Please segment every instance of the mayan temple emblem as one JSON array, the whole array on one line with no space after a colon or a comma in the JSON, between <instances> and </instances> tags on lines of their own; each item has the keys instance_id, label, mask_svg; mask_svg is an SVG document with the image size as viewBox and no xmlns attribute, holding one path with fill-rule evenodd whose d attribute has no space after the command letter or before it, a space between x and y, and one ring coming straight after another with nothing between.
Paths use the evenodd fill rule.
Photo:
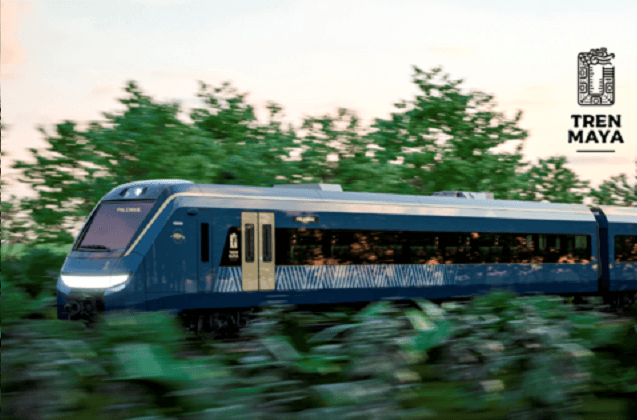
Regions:
<instances>
[{"instance_id":1,"label":"mayan temple emblem","mask_svg":"<svg viewBox=\"0 0 637 420\"><path fill-rule=\"evenodd\" d=\"M578 56L578 102L580 105L607 106L613 105L615 101L615 68L611 60L616 57L614 53L609 54L606 48L592 49L589 52L580 52Z\"/></svg>"}]
</instances>

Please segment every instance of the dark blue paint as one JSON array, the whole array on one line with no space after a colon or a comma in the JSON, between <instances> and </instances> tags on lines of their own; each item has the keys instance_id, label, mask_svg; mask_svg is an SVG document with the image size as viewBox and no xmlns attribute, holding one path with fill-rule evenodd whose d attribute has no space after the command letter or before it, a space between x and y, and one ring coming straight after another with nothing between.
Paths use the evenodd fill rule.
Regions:
<instances>
[{"instance_id":1,"label":"dark blue paint","mask_svg":"<svg viewBox=\"0 0 637 420\"><path fill-rule=\"evenodd\" d=\"M153 236L150 232L144 238L142 242L150 245L146 257L146 269L148 273L146 279L146 293L160 293L164 292L183 293L197 293L197 266L198 236L197 214L190 215L187 208L176 208L169 220L158 233ZM181 222L181 225L174 225L174 221Z\"/></svg>"},{"instance_id":2,"label":"dark blue paint","mask_svg":"<svg viewBox=\"0 0 637 420\"><path fill-rule=\"evenodd\" d=\"M582 293L594 293L597 288L596 282L585 282L575 285L571 282L552 282L548 283L508 284L449 286L437 286L425 288L393 288L371 289L337 289L284 292L276 291L266 292L204 293L188 295L165 295L161 296L149 295L148 310L166 310L220 308L238 308L277 304L290 304L297 305L347 303L387 300L416 299L440 300L444 299L468 297L486 294L493 291L505 290L522 295L571 293L575 291Z\"/></svg>"}]
</instances>

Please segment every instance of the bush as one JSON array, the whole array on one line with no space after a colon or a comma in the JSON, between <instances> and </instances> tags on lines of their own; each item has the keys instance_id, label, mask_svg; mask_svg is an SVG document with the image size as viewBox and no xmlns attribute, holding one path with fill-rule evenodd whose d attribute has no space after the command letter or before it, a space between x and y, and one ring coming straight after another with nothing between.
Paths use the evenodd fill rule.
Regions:
<instances>
[{"instance_id":1,"label":"bush","mask_svg":"<svg viewBox=\"0 0 637 420\"><path fill-rule=\"evenodd\" d=\"M571 418L581 406L581 397L586 392L590 377L588 372L590 360L593 353L584 346L584 342L571 336L573 313L559 298L547 296L520 298L504 293L497 293L474 299L472 303L458 310L455 319L456 328L453 337L445 347L445 362L442 370L456 380L469 381L463 396L469 409L484 409L489 401L496 400L509 407L514 407L510 414L511 418L519 419L552 418Z\"/></svg>"},{"instance_id":2,"label":"bush","mask_svg":"<svg viewBox=\"0 0 637 420\"><path fill-rule=\"evenodd\" d=\"M65 256L61 251L47 247L25 248L18 254L11 255L7 252L3 252L2 261L2 320L4 325L23 318L41 319L47 317L47 311L50 317L54 317L52 308L55 304L56 294L56 279L64 262Z\"/></svg>"},{"instance_id":3,"label":"bush","mask_svg":"<svg viewBox=\"0 0 637 420\"><path fill-rule=\"evenodd\" d=\"M260 419L421 418L434 415L436 399L427 408L413 398L423 385L419 375L425 362L445 379L460 381L462 391L457 395L467 408L479 411L500 403L513 419L570 418L578 411L589 384L612 394L634 395L637 383L634 361L637 356L637 330L634 323L608 324L601 314L574 311L558 298L544 296L524 298L499 293L474 299L470 304L444 303L442 309L424 300L409 308L385 302L371 304L361 311L315 313L283 308L264 308L244 332L254 340L205 345L199 341L198 357L183 358L183 351L189 338L174 317L161 313L112 313L99 318L90 330L80 323L56 321L29 321L22 319L45 311L49 298L44 276L31 275L34 294L26 291L15 279L33 271L14 268L44 254L27 250L20 260L12 260L2 274L2 316L5 333L3 343L2 388L5 397L4 416L9 419L66 417L122 419L138 416L196 419ZM14 280L5 282L5 274Z\"/></svg>"},{"instance_id":4,"label":"bush","mask_svg":"<svg viewBox=\"0 0 637 420\"><path fill-rule=\"evenodd\" d=\"M429 345L444 341L446 335L428 336L429 330L424 331L414 327L412 322L416 315L383 302L370 305L362 311L352 316L343 313L331 314L317 314L293 312L288 309L272 308L262 311L244 333L257 338L250 351L232 361L234 377L240 378L233 388L238 395L246 391L245 386L250 385L250 398L243 403L244 412L261 413L258 418L270 419L287 418L313 419L328 416L334 419L387 419L418 418L431 413L426 408L406 409L401 403L411 395L410 391L421 379L411 368L419 359L415 355ZM285 335L286 329L297 329L305 342L300 346L308 351L299 351ZM314 334L307 326L327 323L336 319L339 323ZM418 320L433 325L422 313ZM226 345L218 346L222 350Z\"/></svg>"},{"instance_id":5,"label":"bush","mask_svg":"<svg viewBox=\"0 0 637 420\"><path fill-rule=\"evenodd\" d=\"M55 289L56 281L66 257L66 254L48 247L38 247L27 249L18 256L9 256L3 257L2 263L3 277L8 281L20 286L30 297L34 298L43 293L49 296L55 296Z\"/></svg>"}]
</instances>

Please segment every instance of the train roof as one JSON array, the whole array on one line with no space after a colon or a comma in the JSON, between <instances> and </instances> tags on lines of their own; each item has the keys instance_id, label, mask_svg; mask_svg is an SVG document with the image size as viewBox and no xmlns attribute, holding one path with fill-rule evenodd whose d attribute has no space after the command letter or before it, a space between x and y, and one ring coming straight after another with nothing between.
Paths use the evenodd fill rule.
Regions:
<instances>
[{"instance_id":1,"label":"train roof","mask_svg":"<svg viewBox=\"0 0 637 420\"><path fill-rule=\"evenodd\" d=\"M637 224L637 207L629 207L607 206L599 206L606 216L609 223L630 223Z\"/></svg>"},{"instance_id":2,"label":"train roof","mask_svg":"<svg viewBox=\"0 0 637 420\"><path fill-rule=\"evenodd\" d=\"M484 193L474 193L464 194L471 198L441 196L426 196L342 191L339 185L323 184L305 184L277 185L271 187L242 186L219 184L196 184L189 181L177 180L156 180L135 182L117 187L104 197L105 200L120 199L126 192L144 185L148 191L141 198L158 198L160 193L170 186L168 197L219 198L214 205L223 208L270 208L274 210L309 212L336 212L401 214L501 218L548 220L581 221L594 222L595 218L590 209L584 204L568 204L507 200L483 199ZM603 206L603 212L609 216L609 222L636 223L637 208L627 208Z\"/></svg>"},{"instance_id":3,"label":"train roof","mask_svg":"<svg viewBox=\"0 0 637 420\"><path fill-rule=\"evenodd\" d=\"M404 205L442 206L461 207L471 207L536 211L556 211L592 214L587 206L582 204L561 204L508 200L484 199L471 199L459 197L433 196L405 195L385 193L374 193L325 190L314 188L290 188L237 186L210 184L194 184L188 189L193 192L197 189L202 193L208 193L246 197L257 196L283 200L292 199L302 199L310 201L326 201L347 203L351 202L375 204Z\"/></svg>"},{"instance_id":4,"label":"train roof","mask_svg":"<svg viewBox=\"0 0 637 420\"><path fill-rule=\"evenodd\" d=\"M194 193L197 189L202 196L221 198L215 205L226 208L234 207L253 208L269 208L289 212L330 212L386 214L492 218L501 218L525 220L546 220L595 222L594 215L586 205L578 204L557 204L509 200L473 199L456 197L404 195L394 194L336 191L325 188L306 188L300 187L290 188L237 186L206 184L196 184L182 187Z\"/></svg>"}]
</instances>

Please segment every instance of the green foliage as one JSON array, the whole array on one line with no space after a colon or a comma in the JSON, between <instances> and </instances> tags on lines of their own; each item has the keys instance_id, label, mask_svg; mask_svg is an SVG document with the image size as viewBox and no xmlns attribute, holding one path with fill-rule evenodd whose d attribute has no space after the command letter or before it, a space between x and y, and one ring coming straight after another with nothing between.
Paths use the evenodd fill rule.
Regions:
<instances>
[{"instance_id":1,"label":"green foliage","mask_svg":"<svg viewBox=\"0 0 637 420\"><path fill-rule=\"evenodd\" d=\"M2 318L3 324L10 324L24 318L46 318L51 309L55 304L56 291L55 286L57 277L65 259L66 250L46 248L25 248L19 245L5 244L2 248ZM18 248L11 252L9 248Z\"/></svg>"},{"instance_id":2,"label":"green foliage","mask_svg":"<svg viewBox=\"0 0 637 420\"><path fill-rule=\"evenodd\" d=\"M403 409L400 403L419 378L407 367L414 362L403 355L404 342L396 339L412 331L406 318L386 304L354 318L346 336L312 345L308 353L296 350L285 337L276 333L284 330L294 314L274 309L264 311L250 328L249 334L257 334L257 340L242 343L240 353L236 343L215 344L215 351L225 356L202 356L185 360L178 355L185 345L185 336L174 320L162 314L109 314L83 332L79 323L51 322L13 325L5 338L2 383L6 397L3 415L7 418L40 418L72 414L74 418L129 418L136 415L183 416L189 413L204 418L256 418L263 419L296 418L315 418L329 413L334 418L415 418L429 411L422 409ZM27 412L23 405L36 395L42 400Z\"/></svg>"},{"instance_id":3,"label":"green foliage","mask_svg":"<svg viewBox=\"0 0 637 420\"><path fill-rule=\"evenodd\" d=\"M292 411L295 418L314 418L328 413L335 418L402 418L430 413L426 408L405 409L400 402L409 396L408 390L420 379L410 367L419 360L414 344L415 339L423 332L413 328L404 311L385 302L371 305L353 316L336 315L342 324L329 327L313 334L306 326L335 317L331 315L301 313L300 317L282 308L266 309L248 327L246 334L257 337L256 345L250 354L240 358L238 375L270 386L263 389L261 396L277 419ZM283 333L285 329L284 324L291 324L295 330L304 330L306 351L299 351ZM438 340L442 342L447 337L443 334Z\"/></svg>"},{"instance_id":4,"label":"green foliage","mask_svg":"<svg viewBox=\"0 0 637 420\"><path fill-rule=\"evenodd\" d=\"M25 248L18 245L13 245L5 244L3 247L2 259L3 275L5 281L19 287L32 298L42 295L49 297L55 297L55 284L61 268L64 262L68 251L67 247L35 247ZM5 252L5 248L15 248L12 253L10 250Z\"/></svg>"},{"instance_id":5,"label":"green foliage","mask_svg":"<svg viewBox=\"0 0 637 420\"><path fill-rule=\"evenodd\" d=\"M426 194L446 190L492 191L499 198L538 199L581 203L583 183L564 166L565 158L551 158L529 168L522 161L521 151L527 133L518 127L521 111L511 119L496 111L493 96L478 91L466 92L461 88L462 81L452 79L439 68L427 72L415 67L413 79L419 93L412 99L399 101L389 120L377 119L371 127L363 127L354 111L340 108L335 115L307 116L297 130L281 126L282 108L274 103L268 103L269 118L264 122L258 121L246 95L227 83L217 87L201 82L197 95L203 104L190 112L190 123L184 120L180 104L157 102L143 92L134 81L126 84L124 97L119 99L126 109L118 113L104 113L105 122L91 122L86 129L79 129L76 122L65 121L56 125L53 131L40 130L49 146L47 150L30 150L36 163L16 162L14 167L22 171L19 180L33 187L37 197L12 206L32 222L20 236L15 221L9 228L14 235L40 243L70 242L69 231L86 217L101 197L116 185L142 179L179 178L206 183L270 186L276 183L311 182L340 183L346 190L410 194ZM515 146L514 152L502 152L500 146ZM298 158L289 157L294 148L302 150ZM3 214L12 210L3 203Z\"/></svg>"},{"instance_id":6,"label":"green foliage","mask_svg":"<svg viewBox=\"0 0 637 420\"><path fill-rule=\"evenodd\" d=\"M261 125L256 119L253 107L245 102L246 94L241 94L227 82L216 88L200 81L200 91L197 95L207 107L194 109L190 115L195 127L224 154L217 159L218 170L201 181L208 183L265 186L271 186L277 176L285 178L291 177L291 169L281 158L289 156L289 150L295 147L296 133L290 128L284 130L278 120L282 109L274 103L268 102L269 120ZM199 179L191 176L186 179Z\"/></svg>"},{"instance_id":7,"label":"green foliage","mask_svg":"<svg viewBox=\"0 0 637 420\"><path fill-rule=\"evenodd\" d=\"M607 326L599 331L592 346L596 355L593 371L594 375L594 383L607 394L622 394L637 393L637 369L635 362L637 355L637 322L633 321L616 325Z\"/></svg>"},{"instance_id":8,"label":"green foliage","mask_svg":"<svg viewBox=\"0 0 637 420\"><path fill-rule=\"evenodd\" d=\"M31 296L34 297L43 293L49 296L55 296L55 283L66 257L64 254L55 252L45 248L35 248L30 250L23 256L19 260L17 269L18 273L12 270L15 275L16 282Z\"/></svg>"},{"instance_id":9,"label":"green foliage","mask_svg":"<svg viewBox=\"0 0 637 420\"><path fill-rule=\"evenodd\" d=\"M495 192L496 198L509 198L511 190L517 187L516 171L521 165L523 141L527 136L527 132L517 126L523 113L518 112L512 120L494 110L493 96L478 91L463 93L460 87L462 80L453 80L438 67L428 72L415 67L413 80L420 92L412 101L401 101L395 105L399 110L386 120L377 119L372 128L376 130L369 137L383 149L375 153L379 162L386 163L400 158L404 161L404 165L394 165L394 170L404 185L391 185L390 191L409 194L429 194L436 191L454 190ZM495 147L511 144L517 143L513 153L495 151Z\"/></svg>"},{"instance_id":10,"label":"green foliage","mask_svg":"<svg viewBox=\"0 0 637 420\"><path fill-rule=\"evenodd\" d=\"M519 180L523 186L521 190L517 191L513 198L522 200L541 201L557 203L582 203L588 189L590 183L587 181L580 181L575 173L564 166L566 163L566 157L562 156L559 156L546 159L540 159L538 163L529 167L526 171L521 174Z\"/></svg>"},{"instance_id":11,"label":"green foliage","mask_svg":"<svg viewBox=\"0 0 637 420\"><path fill-rule=\"evenodd\" d=\"M15 322L6 326L3 344L2 387L5 398L3 416L9 419L63 417L103 419L125 419L137 416L168 418L311 419L326 417L339 418L413 419L456 413L466 418L492 418L508 413L509 418L566 418L576 413L582 402L589 401L587 384L606 384L608 392L634 392L634 377L630 377L637 346L634 322L608 327L602 315L574 311L553 297L516 298L503 292L477 298L469 305L448 303L442 308L425 301L417 301L415 307L403 307L385 302L368 305L364 310L326 313L298 312L292 308L269 308L262 311L244 332L254 340L214 343L206 356L205 344L196 354L185 358L189 338L174 318L162 313L137 314L115 313L100 318L89 330L75 322L45 321ZM453 409L452 401L474 410L487 410L482 417ZM3 320L6 301L16 291L3 281ZM24 305L34 301L23 292L17 304ZM427 371L433 369L446 380L438 383ZM449 379L461 380L455 386ZM590 334L591 327L601 334ZM615 353L622 361L611 358Z\"/></svg>"},{"instance_id":12,"label":"green foliage","mask_svg":"<svg viewBox=\"0 0 637 420\"><path fill-rule=\"evenodd\" d=\"M2 323L4 326L13 324L24 318L43 318L48 307L53 304L54 298L42 294L35 297L30 296L24 289L19 287L12 281L7 278L4 273L1 276L1 288L2 298L1 311Z\"/></svg>"},{"instance_id":13,"label":"green foliage","mask_svg":"<svg viewBox=\"0 0 637 420\"><path fill-rule=\"evenodd\" d=\"M545 297L515 298L506 293L496 293L477 299L458 314L454 336L446 346L444 368L454 379L471 382L463 394L469 409L483 409L489 401L494 399L509 407L514 407L510 414L511 418L571 418L581 407L581 397L586 392L590 377L588 370L592 352L585 347L586 343L571 336L570 331L577 320L559 298Z\"/></svg>"},{"instance_id":14,"label":"green foliage","mask_svg":"<svg viewBox=\"0 0 637 420\"><path fill-rule=\"evenodd\" d=\"M31 227L32 223L27 208L30 199L18 199L14 196L1 200L1 221L2 227L1 231L2 245L2 252L3 256L9 254L14 244L21 243L23 244L32 242L33 237L28 234L34 230Z\"/></svg>"},{"instance_id":15,"label":"green foliage","mask_svg":"<svg viewBox=\"0 0 637 420\"><path fill-rule=\"evenodd\" d=\"M216 162L225 160L223 152L195 126L182 122L178 117L181 107L177 104L157 103L144 94L134 82L129 82L125 90L127 96L119 100L127 109L121 114L104 114L107 121L103 123L92 122L86 130L78 130L76 122L66 121L57 125L54 133L47 133L44 128L39 129L50 146L46 152L34 149L30 150L37 163L16 162L14 167L23 171L19 181L29 184L38 194L37 198L28 202L25 209L30 211L37 230L37 243L67 242L71 240L67 231L85 218L101 197L116 185L140 179L175 178L185 178L200 182L214 180L219 172Z\"/></svg>"},{"instance_id":16,"label":"green foliage","mask_svg":"<svg viewBox=\"0 0 637 420\"><path fill-rule=\"evenodd\" d=\"M637 204L637 172L636 172L633 184L632 186L628 183L627 176L623 174L611 177L611 180L606 180L596 189L592 189L590 193L594 200L595 204L608 205L631 206ZM637 158L635 162L637 170Z\"/></svg>"}]
</instances>

